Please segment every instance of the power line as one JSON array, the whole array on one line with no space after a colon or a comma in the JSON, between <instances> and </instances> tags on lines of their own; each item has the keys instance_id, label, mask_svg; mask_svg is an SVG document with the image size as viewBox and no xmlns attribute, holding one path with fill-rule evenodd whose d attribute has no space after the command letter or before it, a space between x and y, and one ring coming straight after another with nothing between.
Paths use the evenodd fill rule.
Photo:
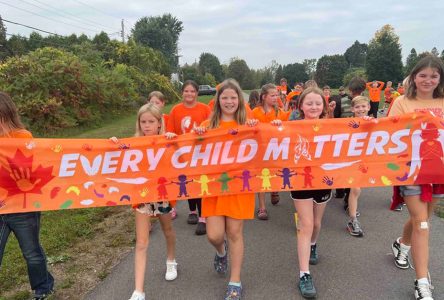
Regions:
<instances>
[{"instance_id":1,"label":"power line","mask_svg":"<svg viewBox=\"0 0 444 300\"><path fill-rule=\"evenodd\" d=\"M50 8L58 13L62 13L62 14L71 16L81 21L82 22L87 22L91 24L93 26L97 28L99 28L95 26L99 25L103 28L107 28L111 30L115 30L115 28L95 22L96 21L89 20L85 18L80 17L65 11L62 11L58 8L57 8L45 3L38 0L33 0L33 1L41 4ZM78 22L80 21L75 21Z\"/></svg>"},{"instance_id":2,"label":"power line","mask_svg":"<svg viewBox=\"0 0 444 300\"><path fill-rule=\"evenodd\" d=\"M57 36L62 37L62 36L55 33L50 32L45 30L40 29L30 26L15 22L11 21L1 18L0 18L2 21L13 24L25 27L39 31L50 34Z\"/></svg>"},{"instance_id":3,"label":"power line","mask_svg":"<svg viewBox=\"0 0 444 300\"><path fill-rule=\"evenodd\" d=\"M82 5L86 6L95 10L103 14L104 15L118 19L117 17L111 15L96 8L88 4L86 4L80 1L76 0L71 0L74 1Z\"/></svg>"},{"instance_id":4,"label":"power line","mask_svg":"<svg viewBox=\"0 0 444 300\"><path fill-rule=\"evenodd\" d=\"M31 14L36 15L43 18L53 21L57 23L61 23L66 25L79 28L90 31L97 32L96 30L93 30L79 26L68 23L47 17L30 11L22 8L17 7L7 3L0 1L2 4L12 7L19 10L24 11Z\"/></svg>"}]
</instances>

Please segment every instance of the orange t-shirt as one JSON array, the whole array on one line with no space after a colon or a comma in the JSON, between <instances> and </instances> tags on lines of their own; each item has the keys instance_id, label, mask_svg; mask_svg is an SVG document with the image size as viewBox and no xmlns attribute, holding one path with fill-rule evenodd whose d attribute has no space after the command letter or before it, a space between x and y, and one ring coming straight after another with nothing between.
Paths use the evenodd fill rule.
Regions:
<instances>
[{"instance_id":1,"label":"orange t-shirt","mask_svg":"<svg viewBox=\"0 0 444 300\"><path fill-rule=\"evenodd\" d=\"M254 118L259 120L259 122L265 123L269 123L274 120L278 119L282 121L287 121L291 112L292 111L285 112L280 109L278 109L276 114L276 110L273 109L267 112L266 113L261 105L253 109L253 114Z\"/></svg>"},{"instance_id":2,"label":"orange t-shirt","mask_svg":"<svg viewBox=\"0 0 444 300\"><path fill-rule=\"evenodd\" d=\"M369 93L369 98L371 101L372 102L379 102L380 100L380 95L385 83L377 80L378 86L375 88L372 87L373 82L370 82L366 83L366 88L368 89Z\"/></svg>"},{"instance_id":3,"label":"orange t-shirt","mask_svg":"<svg viewBox=\"0 0 444 300\"><path fill-rule=\"evenodd\" d=\"M221 196L209 197L202 197L202 217L219 216L225 216L237 219L254 219L255 199L255 193L249 193L247 194L242 194ZM228 129L238 127L237 121L221 121L219 128L223 128ZM205 120L200 126L209 126L209 120ZM241 173L237 175L233 174L229 174L229 177L233 178L235 176L241 177ZM231 180L242 180L244 179L237 178ZM222 184L218 182L216 177L216 184ZM230 186L229 181L227 186Z\"/></svg>"},{"instance_id":4,"label":"orange t-shirt","mask_svg":"<svg viewBox=\"0 0 444 300\"><path fill-rule=\"evenodd\" d=\"M404 87L402 86L400 86L397 91L398 91L400 95L404 95L405 91Z\"/></svg>"},{"instance_id":5,"label":"orange t-shirt","mask_svg":"<svg viewBox=\"0 0 444 300\"><path fill-rule=\"evenodd\" d=\"M33 138L32 134L28 131L24 129L18 129L8 133L8 135L0 135L0 138Z\"/></svg>"},{"instance_id":6,"label":"orange t-shirt","mask_svg":"<svg viewBox=\"0 0 444 300\"><path fill-rule=\"evenodd\" d=\"M208 103L207 105L209 106L211 112L213 110L215 102L215 100L213 97Z\"/></svg>"},{"instance_id":7,"label":"orange t-shirt","mask_svg":"<svg viewBox=\"0 0 444 300\"><path fill-rule=\"evenodd\" d=\"M169 118L169 115L167 114L163 114L164 125L167 126Z\"/></svg>"},{"instance_id":8,"label":"orange t-shirt","mask_svg":"<svg viewBox=\"0 0 444 300\"><path fill-rule=\"evenodd\" d=\"M179 135L181 134L188 133L195 127L202 123L205 120L209 118L210 114L210 108L205 104L198 102L194 107L187 107L182 103L175 105L170 112L169 118L167 126L167 131L175 133Z\"/></svg>"}]
</instances>

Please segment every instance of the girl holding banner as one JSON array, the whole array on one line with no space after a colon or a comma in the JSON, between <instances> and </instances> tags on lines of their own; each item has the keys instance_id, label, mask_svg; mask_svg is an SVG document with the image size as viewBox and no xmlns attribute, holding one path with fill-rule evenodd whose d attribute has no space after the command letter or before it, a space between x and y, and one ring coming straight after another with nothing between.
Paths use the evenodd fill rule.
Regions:
<instances>
[{"instance_id":1,"label":"girl holding banner","mask_svg":"<svg viewBox=\"0 0 444 300\"><path fill-rule=\"evenodd\" d=\"M429 247L429 219L433 212L433 207L438 200L444 198L444 184L432 184L435 180L442 183L443 179L431 174L438 168L444 168L443 141L444 137L442 130L438 130L436 125L432 123L424 123L418 135L412 134L412 159L409 176L416 176L415 182L420 182L420 185L408 185L399 187L399 194L407 205L410 217L404 226L402 237L398 238L391 246L395 257L395 265L400 269L409 269L408 251L412 248L412 256L416 274L416 279L414 285L414 291L416 299L427 300L432 300L431 283L428 277ZM420 60L410 73L406 95L397 98L389 112L389 116L395 116L415 112L422 112L427 111L439 117L444 118L444 65L440 58L430 55ZM395 193L392 208L396 207L398 194ZM439 173L442 174L444 170ZM423 184L425 182L430 184Z\"/></svg>"},{"instance_id":2,"label":"girl holding banner","mask_svg":"<svg viewBox=\"0 0 444 300\"><path fill-rule=\"evenodd\" d=\"M165 279L169 281L173 280L177 278L177 264L175 258L175 251L176 235L172 225L171 208L169 201L160 202L144 203L134 205L136 222L135 274L135 289L130 300L145 300L144 283L148 248L151 222L151 217L159 217L160 223L166 240L167 250L166 272ZM136 132L135 136L146 136L164 134L164 120L160 109L154 103L147 103L140 108L138 112L136 127ZM118 139L114 137L110 139L117 144Z\"/></svg>"},{"instance_id":3,"label":"girl holding banner","mask_svg":"<svg viewBox=\"0 0 444 300\"><path fill-rule=\"evenodd\" d=\"M318 258L316 242L320 232L322 220L325 210L327 202L331 199L331 189L323 189L321 190L305 190L291 191L291 195L297 212L297 245L300 274L299 289L303 297L312 298L316 297L316 290L314 286L312 277L309 270L309 264L317 264ZM310 87L301 94L298 107L302 119L319 119L328 117L328 105L321 90L316 87ZM303 168L302 176L305 182L304 186L311 187L311 180L315 178L311 174L311 167L307 166Z\"/></svg>"},{"instance_id":4,"label":"girl holding banner","mask_svg":"<svg viewBox=\"0 0 444 300\"><path fill-rule=\"evenodd\" d=\"M231 258L231 268L230 279L224 299L231 300L241 299L242 293L242 288L240 276L243 259L244 248L243 235L243 223L244 219L254 219L255 196L253 192L248 194L208 197L202 199L202 215L207 218L207 236L209 241L216 248L216 254L214 260L214 267L217 273L224 275L228 269L228 251ZM247 120L245 105L241 89L236 81L232 79L228 79L221 83L217 93L213 113L210 120L204 121L201 126L195 129L197 134L202 134L208 129L216 128L233 129L241 125L246 124L249 126L254 126L258 124L258 120Z\"/></svg>"},{"instance_id":5,"label":"girl holding banner","mask_svg":"<svg viewBox=\"0 0 444 300\"><path fill-rule=\"evenodd\" d=\"M279 96L278 90L274 84L265 84L261 89L260 98L260 102L258 106L253 110L253 114L254 118L259 120L259 122L268 123L278 126L282 125L282 121L287 121L289 117L290 111L286 112L280 109L277 104L277 100ZM258 219L263 220L268 220L268 213L266 209L265 200L265 193L258 193L259 203L259 208L257 214ZM279 201L279 194L276 192L271 192L271 201L273 205L277 205Z\"/></svg>"}]
</instances>

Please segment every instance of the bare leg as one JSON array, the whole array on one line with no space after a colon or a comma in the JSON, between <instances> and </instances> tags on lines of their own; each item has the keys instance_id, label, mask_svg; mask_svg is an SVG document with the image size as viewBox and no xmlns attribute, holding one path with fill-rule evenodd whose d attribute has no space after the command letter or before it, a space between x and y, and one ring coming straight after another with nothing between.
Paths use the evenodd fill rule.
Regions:
<instances>
[{"instance_id":1,"label":"bare leg","mask_svg":"<svg viewBox=\"0 0 444 300\"><path fill-rule=\"evenodd\" d=\"M169 212L168 214L160 215L159 218L163 233L165 237L167 250L167 258L170 262L171 261L175 260L175 252L176 238L176 234L174 229L172 225L172 220L171 215Z\"/></svg>"},{"instance_id":2,"label":"bare leg","mask_svg":"<svg viewBox=\"0 0 444 300\"><path fill-rule=\"evenodd\" d=\"M311 238L311 243L316 243L320 232L321 228L322 219L324 214L327 203L317 204L313 203L313 220L314 218L313 226L313 230Z\"/></svg>"},{"instance_id":3,"label":"bare leg","mask_svg":"<svg viewBox=\"0 0 444 300\"><path fill-rule=\"evenodd\" d=\"M348 203L349 207L348 205L349 214L350 218L356 218L358 203L358 199L360 195L361 191L361 189L359 188L351 188L350 191Z\"/></svg>"},{"instance_id":4,"label":"bare leg","mask_svg":"<svg viewBox=\"0 0 444 300\"><path fill-rule=\"evenodd\" d=\"M261 192L263 193L258 193L259 205L259 209L264 210L266 209L265 199L266 193Z\"/></svg>"},{"instance_id":5,"label":"bare leg","mask_svg":"<svg viewBox=\"0 0 444 300\"><path fill-rule=\"evenodd\" d=\"M313 206L314 204L312 199L308 200L295 200L294 203L296 209L298 213L298 229L297 242L298 258L300 271L309 271L309 263L311 244L311 239L313 234L314 218L313 214L314 210Z\"/></svg>"},{"instance_id":6,"label":"bare leg","mask_svg":"<svg viewBox=\"0 0 444 300\"><path fill-rule=\"evenodd\" d=\"M226 229L227 237L229 244L229 248L231 263L231 267L230 282L239 282L241 281L240 277L243 260L244 249L243 234L243 220L235 219L226 217Z\"/></svg>"},{"instance_id":7,"label":"bare leg","mask_svg":"<svg viewBox=\"0 0 444 300\"><path fill-rule=\"evenodd\" d=\"M207 229L207 237L209 242L215 247L216 251L220 254L224 252L224 248L225 228L226 224L225 217L223 216L210 216L212 217L207 217L206 223Z\"/></svg>"},{"instance_id":8,"label":"bare leg","mask_svg":"<svg viewBox=\"0 0 444 300\"><path fill-rule=\"evenodd\" d=\"M145 274L147 259L147 251L149 243L149 236L150 216L135 211L136 225L136 237L135 260L135 290L140 292L144 292L144 284Z\"/></svg>"}]
</instances>

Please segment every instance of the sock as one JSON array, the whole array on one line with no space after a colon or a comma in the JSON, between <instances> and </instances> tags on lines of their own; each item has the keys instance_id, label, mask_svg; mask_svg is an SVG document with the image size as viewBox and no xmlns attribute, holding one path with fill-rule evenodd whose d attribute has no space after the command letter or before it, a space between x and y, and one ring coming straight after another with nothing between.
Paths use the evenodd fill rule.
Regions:
<instances>
[{"instance_id":1,"label":"sock","mask_svg":"<svg viewBox=\"0 0 444 300\"><path fill-rule=\"evenodd\" d=\"M204 217L199 217L198 222L201 223L206 223L206 218Z\"/></svg>"},{"instance_id":2,"label":"sock","mask_svg":"<svg viewBox=\"0 0 444 300\"><path fill-rule=\"evenodd\" d=\"M429 283L428 278L419 278L421 279L417 279L419 285L420 284L426 284L428 285Z\"/></svg>"},{"instance_id":3,"label":"sock","mask_svg":"<svg viewBox=\"0 0 444 300\"><path fill-rule=\"evenodd\" d=\"M400 245L401 251L406 252L408 252L410 250L411 246L406 245L400 242L401 238L398 238L397 242L401 244Z\"/></svg>"},{"instance_id":4,"label":"sock","mask_svg":"<svg viewBox=\"0 0 444 300\"><path fill-rule=\"evenodd\" d=\"M300 278L301 278L306 274L310 274L310 271L300 271Z\"/></svg>"},{"instance_id":5,"label":"sock","mask_svg":"<svg viewBox=\"0 0 444 300\"><path fill-rule=\"evenodd\" d=\"M231 281L227 284L230 285L238 287L241 287L241 285L242 287L241 282L231 282Z\"/></svg>"},{"instance_id":6,"label":"sock","mask_svg":"<svg viewBox=\"0 0 444 300\"><path fill-rule=\"evenodd\" d=\"M311 245L311 246L315 246L316 244L316 242L312 242Z\"/></svg>"},{"instance_id":7,"label":"sock","mask_svg":"<svg viewBox=\"0 0 444 300\"><path fill-rule=\"evenodd\" d=\"M144 298L145 294L144 292L139 292L141 291L134 290L133 295L143 296Z\"/></svg>"},{"instance_id":8,"label":"sock","mask_svg":"<svg viewBox=\"0 0 444 300\"><path fill-rule=\"evenodd\" d=\"M223 248L223 253L218 253L220 252L216 251L217 256L220 257L224 257L226 254L225 245Z\"/></svg>"},{"instance_id":9,"label":"sock","mask_svg":"<svg viewBox=\"0 0 444 300\"><path fill-rule=\"evenodd\" d=\"M190 214L196 214L197 216L197 211L196 210L190 211L189 215Z\"/></svg>"},{"instance_id":10,"label":"sock","mask_svg":"<svg viewBox=\"0 0 444 300\"><path fill-rule=\"evenodd\" d=\"M167 258L167 263L176 263L176 260L175 259L171 260L168 260Z\"/></svg>"}]
</instances>

